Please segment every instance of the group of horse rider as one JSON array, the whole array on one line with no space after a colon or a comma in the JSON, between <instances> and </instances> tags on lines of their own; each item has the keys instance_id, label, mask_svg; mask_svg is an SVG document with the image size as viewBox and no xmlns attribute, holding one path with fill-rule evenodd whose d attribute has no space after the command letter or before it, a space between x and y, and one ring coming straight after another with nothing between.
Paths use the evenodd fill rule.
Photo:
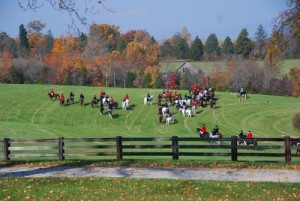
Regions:
<instances>
[{"instance_id":1,"label":"group of horse rider","mask_svg":"<svg viewBox=\"0 0 300 201\"><path fill-rule=\"evenodd\" d=\"M209 93L214 95L214 92L212 88L206 89L208 88L202 89L197 85L193 85L189 91L193 93L190 95L185 94L184 97L176 91L174 93L169 89L163 90L162 94L158 94L158 98L159 114L160 118L159 122L163 122L162 121L161 117L169 117L173 115L169 111L169 109L165 109L162 114L162 109L163 105L166 105L167 108L172 104L176 106L177 109L181 109L185 110L191 106L193 115L197 114L196 113L196 109L199 104L198 99L202 98L207 97ZM96 95L92 98L91 103L92 107L99 105L101 115L102 113L103 115L104 107L107 103L110 112L112 113L114 104L115 102L113 98L108 96L102 89L99 94L100 98L98 99ZM61 106L64 106L65 100L65 96L62 92L60 95L55 93L52 88L49 93L49 97L52 99L54 97L59 98ZM129 97L127 93L122 100L122 107L125 111L127 106L128 108ZM74 93L71 91L67 99L67 104L74 102ZM84 97L83 93L80 93L79 100L80 105L83 106L85 97ZM148 93L146 97L146 101L152 101L153 97ZM165 104L161 103L164 98L166 100Z\"/></svg>"},{"instance_id":2,"label":"group of horse rider","mask_svg":"<svg viewBox=\"0 0 300 201\"><path fill-rule=\"evenodd\" d=\"M201 124L203 125L199 128L197 128L197 132L198 132L200 138L221 138L222 136L222 135L219 131L219 127L217 126L216 125L210 133L207 132L207 128L205 124Z\"/></svg>"}]
</instances>

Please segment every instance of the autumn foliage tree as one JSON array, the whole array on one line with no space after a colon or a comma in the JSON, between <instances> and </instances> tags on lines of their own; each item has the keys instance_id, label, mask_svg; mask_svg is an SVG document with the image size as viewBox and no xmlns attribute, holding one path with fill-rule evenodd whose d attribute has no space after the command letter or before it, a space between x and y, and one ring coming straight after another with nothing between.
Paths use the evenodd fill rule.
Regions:
<instances>
[{"instance_id":1,"label":"autumn foliage tree","mask_svg":"<svg viewBox=\"0 0 300 201\"><path fill-rule=\"evenodd\" d=\"M10 82L10 72L13 65L12 58L11 54L8 52L4 51L1 56L2 56L2 63L0 65L0 82L3 83Z\"/></svg>"},{"instance_id":2,"label":"autumn foliage tree","mask_svg":"<svg viewBox=\"0 0 300 201\"><path fill-rule=\"evenodd\" d=\"M300 96L300 68L297 68L295 67L291 69L289 73L290 77L291 77L291 81L293 85L293 95L296 96Z\"/></svg>"}]
</instances>

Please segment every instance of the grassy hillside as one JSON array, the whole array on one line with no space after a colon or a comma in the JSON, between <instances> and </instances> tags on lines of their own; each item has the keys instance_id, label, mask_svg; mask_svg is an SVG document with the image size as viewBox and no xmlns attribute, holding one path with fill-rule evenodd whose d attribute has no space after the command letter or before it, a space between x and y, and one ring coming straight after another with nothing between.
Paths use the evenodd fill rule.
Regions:
<instances>
[{"instance_id":1,"label":"grassy hillside","mask_svg":"<svg viewBox=\"0 0 300 201\"><path fill-rule=\"evenodd\" d=\"M30 85L12 85L0 84L1 97L0 112L0 138L43 138L70 137L114 137L120 135L126 137L130 136L139 137L167 137L175 135L182 136L197 136L196 132L196 128L205 123L210 131L217 124L226 138L236 134L242 129L245 131L252 130L255 137L278 137L287 135L300 137L300 132L292 128L291 122L293 115L300 111L300 99L289 97L263 96L250 94L247 101L239 102L237 98L229 93L215 92L218 100L216 109L206 108L198 108L196 117L188 118L184 118L172 106L171 111L175 113L176 123L171 125L159 124L157 117L157 105L143 105L143 99L148 92L156 97L162 90L88 87L68 86ZM98 96L101 89L102 89L120 103L127 92L131 102L131 106L126 112L120 109L115 111L115 119L110 119L107 115L101 116L99 112L99 108L91 108L89 103L94 95ZM51 101L47 95L51 88L54 88L56 92L68 94L72 90L75 94L75 103L64 107L59 107L59 101ZM86 99L85 105L81 108L78 102L78 97L81 92L85 95Z\"/></svg>"},{"instance_id":2,"label":"grassy hillside","mask_svg":"<svg viewBox=\"0 0 300 201\"><path fill-rule=\"evenodd\" d=\"M202 70L205 74L209 74L209 73L214 71L217 68L221 68L224 66L223 62L216 62L212 61L210 62L204 61L200 61L202 62L188 62L190 63L196 68L198 68ZM300 59L285 59L287 60L283 60L280 62L281 68L281 73L284 74L288 74L291 68L297 67L300 68ZM159 71L163 73L168 72L175 72L177 68L179 68L183 63L182 61L178 62L161 62L161 71ZM258 61L259 66L260 65L263 65L263 61Z\"/></svg>"}]
</instances>

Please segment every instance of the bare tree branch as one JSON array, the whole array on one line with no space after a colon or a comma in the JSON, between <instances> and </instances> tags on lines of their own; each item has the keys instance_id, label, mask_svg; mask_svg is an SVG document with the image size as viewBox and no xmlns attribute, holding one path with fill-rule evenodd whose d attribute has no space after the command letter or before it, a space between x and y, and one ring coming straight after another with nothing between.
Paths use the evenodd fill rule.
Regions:
<instances>
[{"instance_id":1,"label":"bare tree branch","mask_svg":"<svg viewBox=\"0 0 300 201\"><path fill-rule=\"evenodd\" d=\"M73 30L71 31L74 32L80 33L76 21L78 21L87 28L90 24L88 23L88 19L86 18L86 14L90 13L94 15L96 15L100 13L101 8L109 12L113 13L117 12L110 8L106 7L105 2L105 0L84 0L84 7L78 7L78 0L76 5L76 0L24 0L22 1L18 1L19 6L22 10L26 11L30 10L35 12L46 4L50 5L52 8L62 13L67 12L71 19L71 24L68 25L69 30Z\"/></svg>"}]
</instances>

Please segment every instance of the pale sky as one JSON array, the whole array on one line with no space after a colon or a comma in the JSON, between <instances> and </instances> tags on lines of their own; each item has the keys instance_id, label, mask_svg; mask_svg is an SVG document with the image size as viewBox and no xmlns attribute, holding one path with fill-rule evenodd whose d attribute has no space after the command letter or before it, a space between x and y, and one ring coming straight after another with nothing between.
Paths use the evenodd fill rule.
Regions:
<instances>
[{"instance_id":1,"label":"pale sky","mask_svg":"<svg viewBox=\"0 0 300 201\"><path fill-rule=\"evenodd\" d=\"M228 36L233 40L235 40L243 28L247 28L250 38L253 38L258 26L262 24L267 33L271 34L274 19L283 11L287 9L286 0L183 0L104 0L105 6L115 11L115 14L106 10L94 0L96 8L100 8L100 12L93 14L87 14L88 23L107 24L113 24L119 26L122 33L132 30L146 29L159 42L176 34L185 26L191 34L193 39L198 36L204 41L210 34L215 33L218 38L223 40ZM50 7L47 2L40 0L37 2L44 2L44 6L35 11L22 11L17 2L22 2L26 4L28 0L0 0L0 32L3 31L12 37L18 37L19 25L24 24L26 26L30 21L39 20L47 25L43 32L46 33L50 29L55 37L62 35L66 35L68 31L68 25L72 22L70 16L66 13L62 13ZM78 0L77 2L79 11L84 12L84 2L90 3L93 0ZM75 21L82 32L88 33L88 29L80 25L80 22Z\"/></svg>"}]
</instances>

